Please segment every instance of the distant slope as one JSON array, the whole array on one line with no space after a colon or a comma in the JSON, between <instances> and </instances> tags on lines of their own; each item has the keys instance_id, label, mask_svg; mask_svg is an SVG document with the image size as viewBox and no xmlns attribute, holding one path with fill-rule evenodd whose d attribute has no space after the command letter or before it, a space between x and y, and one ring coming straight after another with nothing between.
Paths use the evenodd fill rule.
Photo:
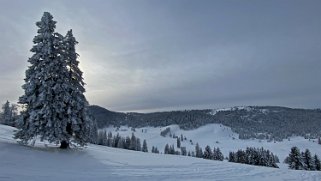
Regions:
<instances>
[{"instance_id":1,"label":"distant slope","mask_svg":"<svg viewBox=\"0 0 321 181\"><path fill-rule=\"evenodd\" d=\"M171 112L139 113L122 113L112 112L98 106L91 106L90 110L97 121L100 128L112 125L115 126L127 125L132 127L159 126L165 126L175 124L186 130L200 127L210 123L219 123L232 128L232 130L239 134L241 139L256 138L263 138L279 140L295 135L313 138L321 137L321 110L319 109L314 110L306 109L295 109L283 107L269 106L259 106L237 107L226 109L210 110L212 109L198 110L172 111Z\"/></svg>"}]
</instances>

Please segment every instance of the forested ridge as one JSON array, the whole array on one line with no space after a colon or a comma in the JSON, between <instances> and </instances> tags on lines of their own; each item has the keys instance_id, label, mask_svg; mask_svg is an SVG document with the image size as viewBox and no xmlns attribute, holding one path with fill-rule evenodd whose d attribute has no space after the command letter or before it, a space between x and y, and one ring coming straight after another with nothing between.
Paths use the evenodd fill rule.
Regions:
<instances>
[{"instance_id":1,"label":"forested ridge","mask_svg":"<svg viewBox=\"0 0 321 181\"><path fill-rule=\"evenodd\" d=\"M170 111L166 112L142 113L128 113L114 112L98 106L94 105L89 108L91 113L96 119L98 127L101 128L106 127L111 125L115 126L126 125L133 127L155 126L165 126L175 124L186 130L191 129L195 129L210 123L219 123L231 127L233 131L239 133L241 139L256 138L264 138L278 141L293 136L303 136L307 138L318 138L321 134L321 128L320 124L321 120L321 109L297 109L273 106L260 106L236 107L230 109L216 110L209 109L199 110Z\"/></svg>"}]
</instances>

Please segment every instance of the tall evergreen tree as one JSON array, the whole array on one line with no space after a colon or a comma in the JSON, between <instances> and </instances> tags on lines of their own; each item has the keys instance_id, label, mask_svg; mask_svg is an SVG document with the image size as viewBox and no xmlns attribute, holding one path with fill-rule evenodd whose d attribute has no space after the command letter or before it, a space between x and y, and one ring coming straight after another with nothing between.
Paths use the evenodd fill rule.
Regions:
<instances>
[{"instance_id":1,"label":"tall evergreen tree","mask_svg":"<svg viewBox=\"0 0 321 181\"><path fill-rule=\"evenodd\" d=\"M72 30L69 30L63 40L62 54L67 66L68 72L69 92L70 98L66 99L67 105L67 111L68 119L67 128L77 136L76 141L81 144L88 139L87 136L93 134L90 132L94 132L97 130L91 129L91 125L95 124L95 120L89 118L89 114L87 108L89 104L84 96L85 88L84 89L85 84L83 80L83 73L79 67L79 61L77 60L79 56L76 52L76 48L75 47L78 43L73 35Z\"/></svg>"},{"instance_id":2,"label":"tall evergreen tree","mask_svg":"<svg viewBox=\"0 0 321 181\"><path fill-rule=\"evenodd\" d=\"M21 130L16 134L16 138L20 139L22 143L26 143L30 140L40 136L41 140L46 140L57 143L69 140L71 136L67 131L67 121L65 112L66 106L64 101L65 97L70 97L67 90L69 86L67 82L68 70L67 72L66 64L61 55L61 44L62 36L54 32L56 25L56 23L50 13L45 12L40 21L35 24L39 27L38 31L38 35L34 37L33 42L35 44L31 50L34 54L28 61L31 65L26 72L25 84L21 87L24 89L24 95L19 98L19 103L26 105L26 110L23 116L23 125Z\"/></svg>"},{"instance_id":3,"label":"tall evergreen tree","mask_svg":"<svg viewBox=\"0 0 321 181\"><path fill-rule=\"evenodd\" d=\"M73 50L66 49L73 45L66 43L68 38L64 38L59 33L55 33L56 23L50 13L45 12L40 21L35 24L38 26L38 35L33 38L34 45L30 52L34 53L28 61L31 64L26 72L25 84L22 86L24 90L24 95L19 98L19 103L24 104L26 108L22 116L22 125L20 130L16 133L15 138L20 140L21 143L26 144L31 140L39 136L41 140L47 140L50 142L61 143L61 148L68 148L71 141L82 146L86 144L89 140L90 124L88 124L89 117L86 113L87 102L83 95L84 90L81 76L75 68L78 64L71 63L71 59L76 59L70 55Z\"/></svg>"}]
</instances>

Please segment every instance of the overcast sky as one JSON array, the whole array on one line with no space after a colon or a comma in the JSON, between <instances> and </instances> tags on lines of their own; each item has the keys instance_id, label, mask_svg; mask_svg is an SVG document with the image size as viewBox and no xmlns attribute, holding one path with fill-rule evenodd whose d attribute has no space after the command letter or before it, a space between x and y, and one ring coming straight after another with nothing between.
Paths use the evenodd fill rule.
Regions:
<instances>
[{"instance_id":1,"label":"overcast sky","mask_svg":"<svg viewBox=\"0 0 321 181\"><path fill-rule=\"evenodd\" d=\"M99 105L111 110L120 111L136 111L145 112L157 110L216 108L249 105L274 105L304 108L321 108L321 0L315 0L207 0L86 0L45 1L25 0L0 0L0 86L0 100L3 104L5 100L16 102L23 93L22 86L28 64L27 60L31 55L32 40L38 30L34 23L40 20L44 11L49 11L57 22L57 32L64 34L71 28L79 43L77 47L86 85L86 96L90 104Z\"/></svg>"}]
</instances>

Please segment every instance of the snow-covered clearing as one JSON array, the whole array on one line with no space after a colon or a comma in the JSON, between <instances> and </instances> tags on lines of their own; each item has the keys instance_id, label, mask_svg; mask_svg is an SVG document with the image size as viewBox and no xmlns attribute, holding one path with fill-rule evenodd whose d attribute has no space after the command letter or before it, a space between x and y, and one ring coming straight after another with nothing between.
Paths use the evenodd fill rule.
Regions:
<instances>
[{"instance_id":1,"label":"snow-covered clearing","mask_svg":"<svg viewBox=\"0 0 321 181\"><path fill-rule=\"evenodd\" d=\"M44 146L44 144L38 142L35 147L23 146L16 143L12 138L14 129L7 126L0 125L0 181L44 181L55 181L74 180L78 181L97 180L122 180L126 181L131 180L165 180L229 180L247 181L252 180L297 180L316 181L321 180L321 172L296 171L285 168L277 169L273 168L261 167L232 163L206 160L189 157L170 155L146 153L105 147L104 146L90 145L83 149L69 150L61 150L52 145Z\"/></svg>"}]
</instances>

